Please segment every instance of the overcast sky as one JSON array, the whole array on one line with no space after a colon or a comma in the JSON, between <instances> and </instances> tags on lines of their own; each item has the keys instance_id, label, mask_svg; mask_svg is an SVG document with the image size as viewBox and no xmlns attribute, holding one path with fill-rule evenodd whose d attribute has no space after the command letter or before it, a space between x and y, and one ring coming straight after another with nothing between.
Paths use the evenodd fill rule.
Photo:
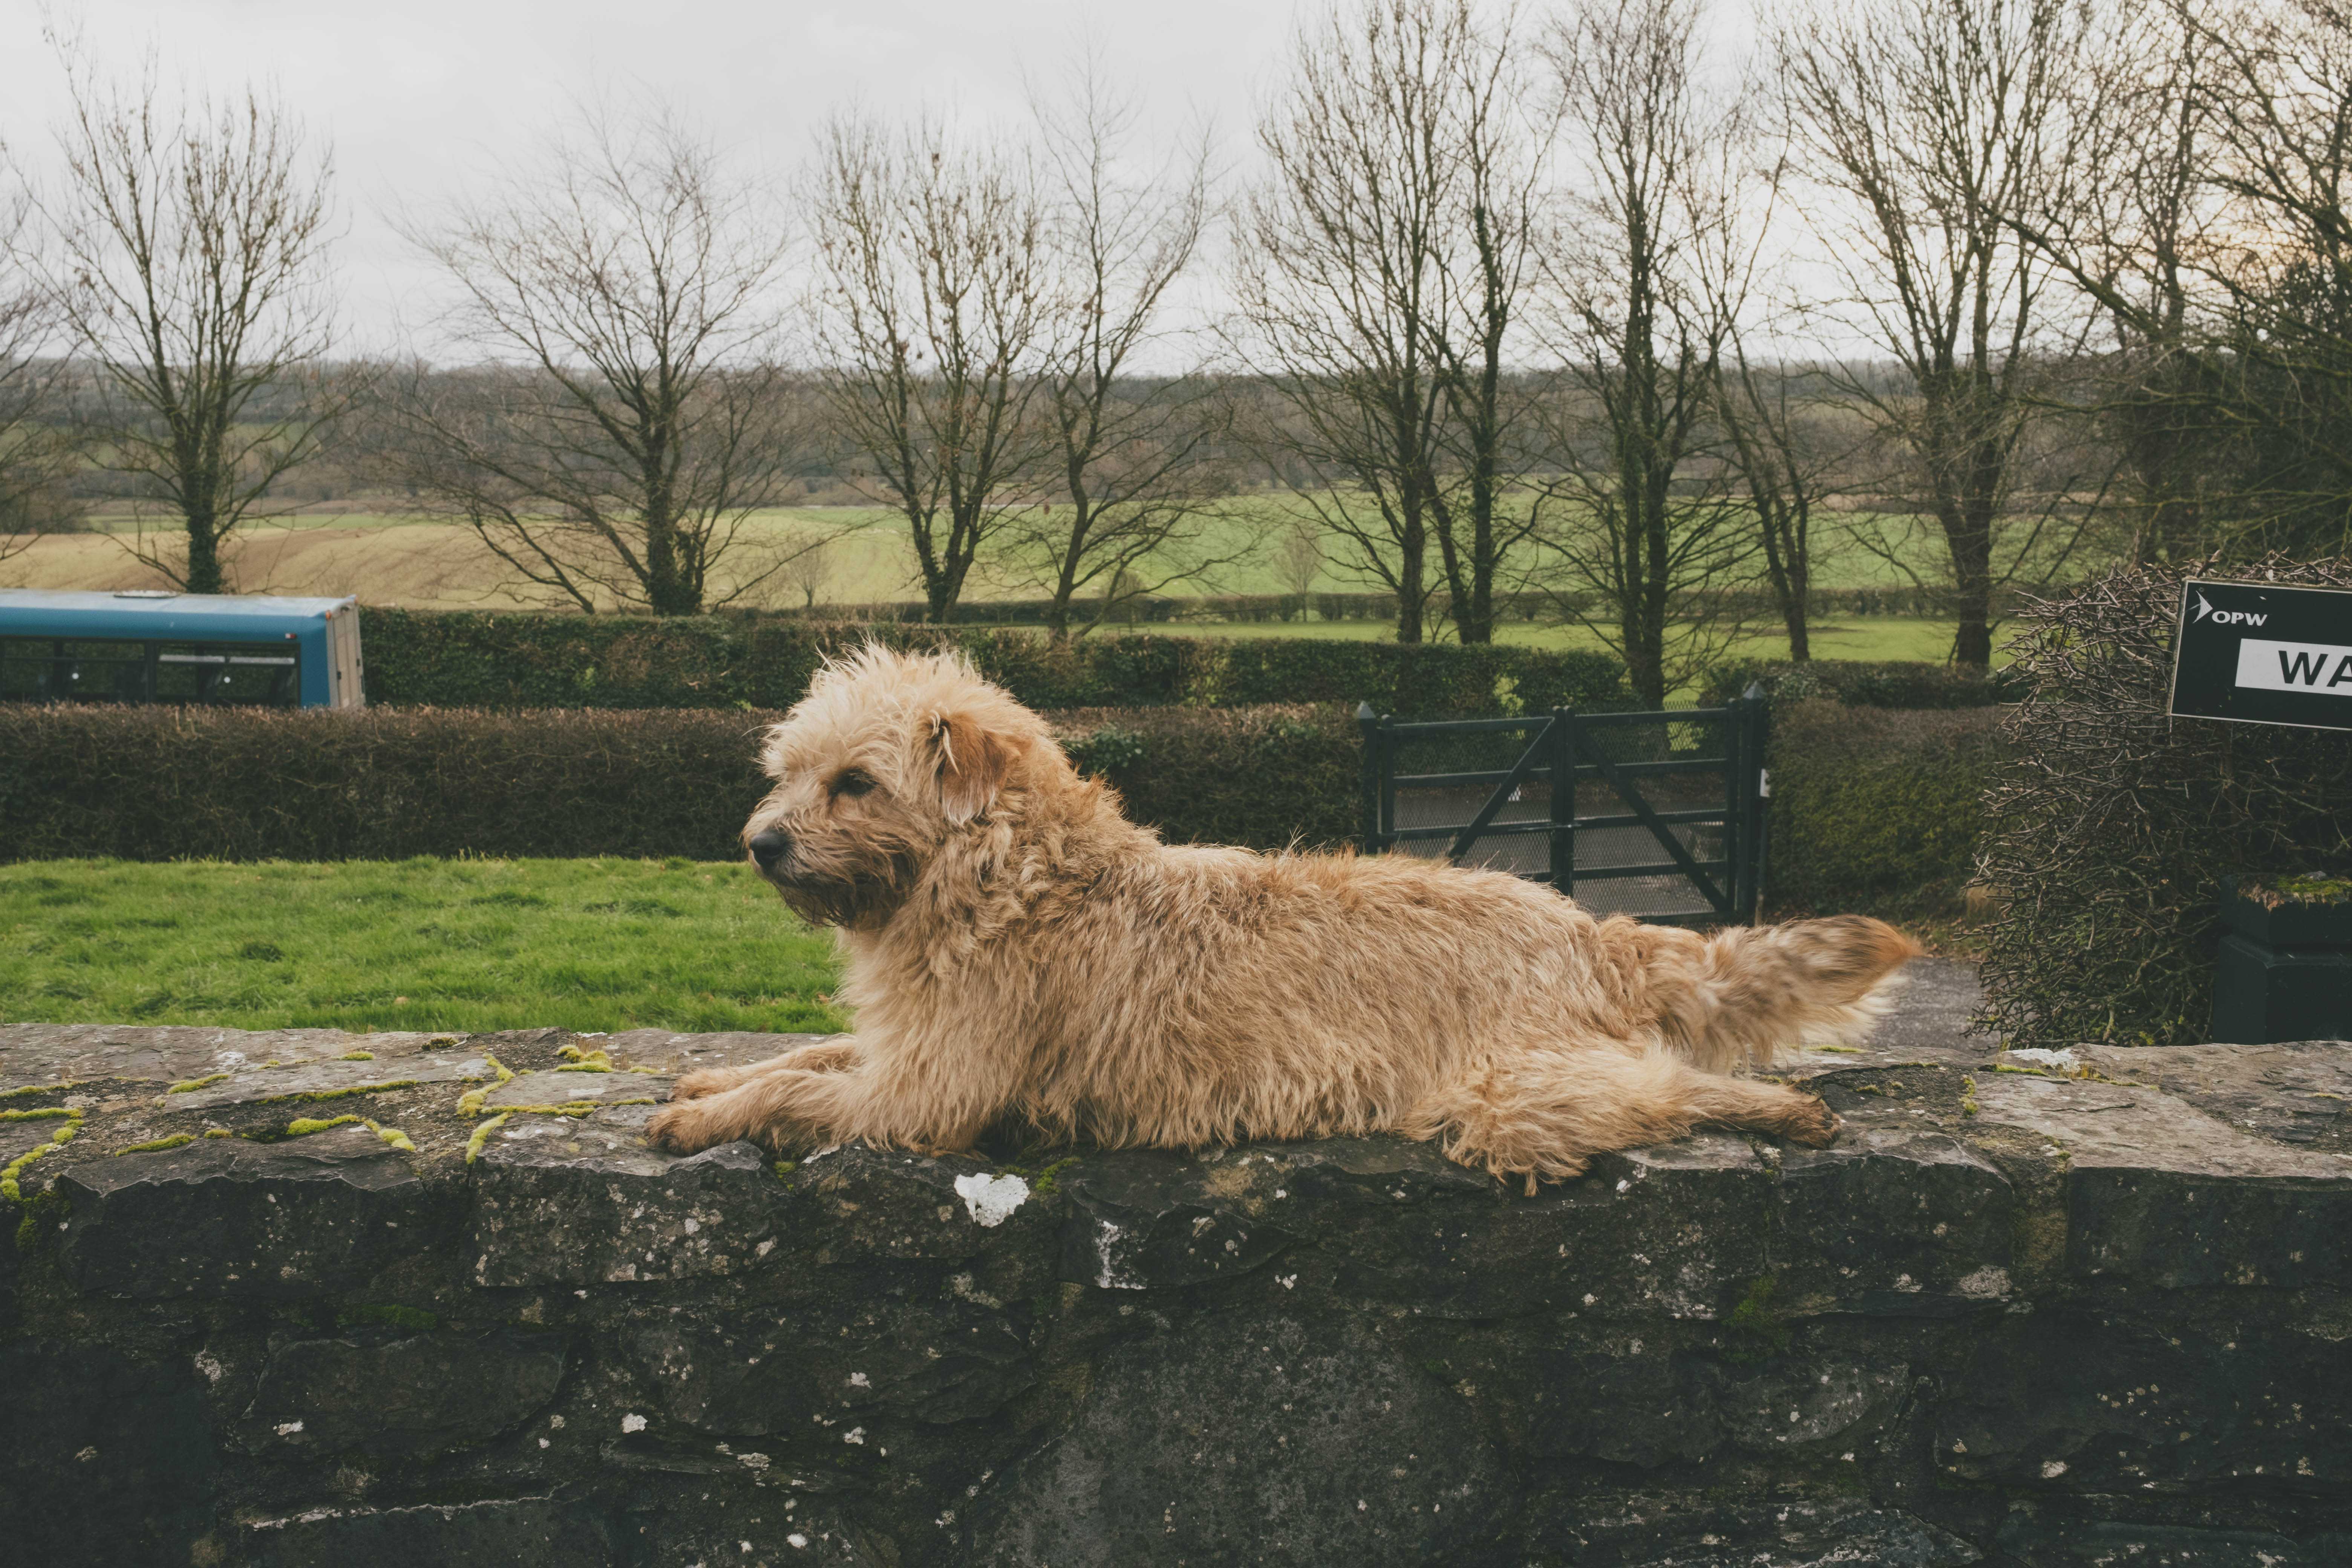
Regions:
<instances>
[{"instance_id":1,"label":"overcast sky","mask_svg":"<svg viewBox=\"0 0 2352 1568\"><path fill-rule=\"evenodd\" d=\"M423 202L537 140L574 99L614 88L648 89L686 106L725 144L782 177L800 161L812 126L835 105L856 101L884 111L941 104L981 120L1021 111L1024 73L1052 72L1089 33L1109 64L1143 91L1154 119L1173 130L1195 113L1213 116L1231 148L1245 142L1253 95L1271 76L1293 14L1287 0L1066 4L1052 0L89 0L47 8L62 22L80 21L103 58L129 72L151 42L172 77L218 91L265 79L334 145L348 232L340 258L346 310L362 347L386 346L396 319L422 314L424 274L384 226L394 201ZM53 154L52 126L64 109L62 71L43 39L40 0L0 0L0 142L38 178Z\"/></svg>"}]
</instances>

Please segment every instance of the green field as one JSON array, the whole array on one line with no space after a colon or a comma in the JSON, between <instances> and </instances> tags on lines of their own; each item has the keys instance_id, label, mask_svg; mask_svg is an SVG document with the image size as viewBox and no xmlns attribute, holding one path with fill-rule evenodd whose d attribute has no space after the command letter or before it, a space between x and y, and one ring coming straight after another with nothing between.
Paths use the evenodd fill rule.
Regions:
<instances>
[{"instance_id":1,"label":"green field","mask_svg":"<svg viewBox=\"0 0 2352 1568\"><path fill-rule=\"evenodd\" d=\"M96 860L0 864L0 1022L185 1024L253 1029L285 1027L475 1031L552 1026L585 1032L661 1026L684 1031L839 1031L848 1023L829 1000L836 972L832 941L797 921L746 866L627 860L418 860L392 863L138 863Z\"/></svg>"},{"instance_id":2,"label":"green field","mask_svg":"<svg viewBox=\"0 0 2352 1568\"><path fill-rule=\"evenodd\" d=\"M357 593L365 603L458 603L487 594L497 599L502 566L492 559L467 560L453 581L446 572L471 531L380 502L352 501L255 522L242 535L252 556L247 576L285 578L284 584L239 581L246 592L290 587L302 592ZM738 547L747 574L803 542L828 540L817 602L847 605L920 597L912 549L898 514L878 506L771 508L746 519ZM1215 569L1168 586L1171 596L1274 594L1289 591L1274 568L1273 552L1309 509L1288 493L1262 489L1222 500L1192 549L1192 559L1223 561ZM1906 568L1930 582L1937 580L1944 546L1927 521L1855 512L1817 524L1812 550L1814 582L1822 588L1889 586L1907 582ZM973 600L1034 597L1045 591L1035 566L1002 548L983 554L966 590ZM87 557L28 584L49 587L81 585L68 578L121 572L123 556L111 539L82 535L90 550L60 536L41 547ZM1376 591L1381 584L1347 564L1343 547L1327 540L1330 563L1314 585L1318 592ZM301 549L297 535L331 533L347 569L340 574L314 552ZM753 592L751 603L779 605L802 602L800 589L772 579ZM126 535L135 525L127 515L102 515L91 520L101 534ZM1857 534L1874 534L1902 566L1859 542ZM724 564L714 574L721 584L741 580ZM1528 551L1527 563L1540 564L1541 552Z\"/></svg>"}]
</instances>

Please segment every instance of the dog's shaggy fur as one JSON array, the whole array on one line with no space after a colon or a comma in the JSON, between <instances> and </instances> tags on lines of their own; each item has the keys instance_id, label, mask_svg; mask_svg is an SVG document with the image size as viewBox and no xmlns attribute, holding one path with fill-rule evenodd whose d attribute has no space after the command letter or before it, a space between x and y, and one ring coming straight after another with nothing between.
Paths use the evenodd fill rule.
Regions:
<instances>
[{"instance_id":1,"label":"dog's shaggy fur","mask_svg":"<svg viewBox=\"0 0 2352 1568\"><path fill-rule=\"evenodd\" d=\"M1883 922L1849 917L1701 935L1587 913L1568 899L1515 878L1421 859L1170 847L1124 818L1115 792L1076 774L1039 719L952 656L904 656L871 647L827 669L768 739L762 763L778 783L744 830L789 839L766 872L798 913L839 927L857 1033L748 1068L688 1075L648 1128L657 1144L684 1152L749 1136L778 1150L850 1140L934 1151L961 1150L1000 1118L1116 1145L1174 1146L1380 1131L1439 1142L1451 1159L1528 1182L1578 1174L1594 1152L1661 1142L1711 1122L1825 1144L1838 1122L1821 1100L1784 1086L1729 1076L1793 1041L1853 1037L1883 1010L1892 973L1918 949Z\"/></svg>"}]
</instances>

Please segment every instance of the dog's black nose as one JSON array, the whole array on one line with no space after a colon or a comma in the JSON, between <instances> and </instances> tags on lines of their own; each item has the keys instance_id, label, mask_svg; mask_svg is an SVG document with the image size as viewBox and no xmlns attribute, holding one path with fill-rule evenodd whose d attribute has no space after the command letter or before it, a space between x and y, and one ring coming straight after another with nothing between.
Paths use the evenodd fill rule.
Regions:
<instances>
[{"instance_id":1,"label":"dog's black nose","mask_svg":"<svg viewBox=\"0 0 2352 1568\"><path fill-rule=\"evenodd\" d=\"M753 836L748 840L748 847L755 862L762 871L772 870L790 851L790 840L784 834L770 828Z\"/></svg>"}]
</instances>

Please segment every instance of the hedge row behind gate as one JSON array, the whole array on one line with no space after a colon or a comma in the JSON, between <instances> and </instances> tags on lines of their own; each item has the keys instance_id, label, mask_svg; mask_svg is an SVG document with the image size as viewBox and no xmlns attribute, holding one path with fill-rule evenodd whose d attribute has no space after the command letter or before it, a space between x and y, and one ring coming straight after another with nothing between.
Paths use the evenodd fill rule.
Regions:
<instances>
[{"instance_id":1,"label":"hedge row behind gate","mask_svg":"<svg viewBox=\"0 0 2352 1568\"><path fill-rule=\"evenodd\" d=\"M414 856L736 858L740 826L767 786L752 763L757 733L774 713L722 710L483 711L378 708L355 711L0 705L0 861L106 856L134 859L396 859ZM1994 754L1991 712L1878 712L1814 702L1775 712L1769 758L1773 780L1768 901L1824 910L1968 875L1979 818L1976 799ZM1174 842L1231 843L1259 848L1346 844L1356 835L1360 735L1343 704L1069 710L1047 715L1076 763L1120 788L1130 815Z\"/></svg>"},{"instance_id":2,"label":"hedge row behind gate","mask_svg":"<svg viewBox=\"0 0 2352 1568\"><path fill-rule=\"evenodd\" d=\"M1217 708L1364 700L1405 717L1506 714L1553 707L1623 708L1629 701L1622 664L1597 651L1280 637L1241 639L1135 636L1091 637L1058 647L1034 633L1008 629L813 622L748 616L650 617L367 608L361 612L367 698L371 704L497 709L785 708L800 698L823 658L874 640L898 648L957 647L1017 698L1037 710L1181 706Z\"/></svg>"}]
</instances>

